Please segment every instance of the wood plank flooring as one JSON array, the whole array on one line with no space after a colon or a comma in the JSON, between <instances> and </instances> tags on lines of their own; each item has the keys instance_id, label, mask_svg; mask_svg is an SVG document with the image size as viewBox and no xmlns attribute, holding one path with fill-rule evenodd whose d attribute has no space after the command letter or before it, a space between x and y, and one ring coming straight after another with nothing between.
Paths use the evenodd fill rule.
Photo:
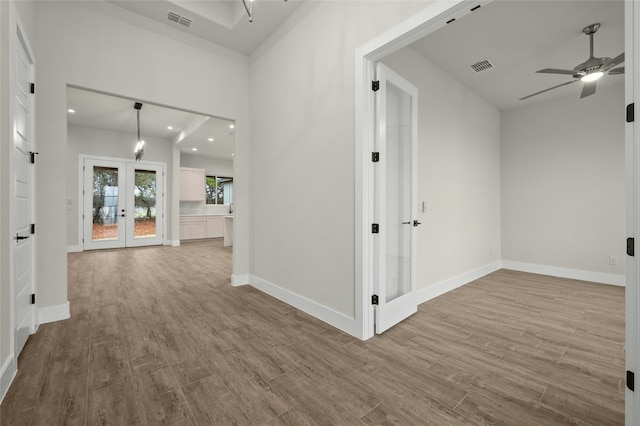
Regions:
<instances>
[{"instance_id":1,"label":"wood plank flooring","mask_svg":"<svg viewBox=\"0 0 640 426\"><path fill-rule=\"evenodd\" d=\"M172 246L69 253L69 296L73 318L43 326L29 339L19 361L19 372L0 408L1 425L327 425L395 424L404 425L624 425L624 288L501 270L420 306L417 314L380 336L361 342L248 286L233 289L229 284L231 251L217 239Z\"/></svg>"}]
</instances>

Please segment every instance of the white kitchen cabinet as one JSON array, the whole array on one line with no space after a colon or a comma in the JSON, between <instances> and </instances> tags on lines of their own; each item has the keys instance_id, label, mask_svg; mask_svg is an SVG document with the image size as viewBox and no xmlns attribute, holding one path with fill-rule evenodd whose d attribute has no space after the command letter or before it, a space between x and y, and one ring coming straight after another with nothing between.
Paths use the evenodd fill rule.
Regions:
<instances>
[{"instance_id":1,"label":"white kitchen cabinet","mask_svg":"<svg viewBox=\"0 0 640 426\"><path fill-rule=\"evenodd\" d=\"M205 201L206 197L205 192L205 169L199 169L180 167L180 201Z\"/></svg>"},{"instance_id":2,"label":"white kitchen cabinet","mask_svg":"<svg viewBox=\"0 0 640 426\"><path fill-rule=\"evenodd\" d=\"M222 216L207 216L207 225L206 238L218 238L223 237L223 220Z\"/></svg>"},{"instance_id":3,"label":"white kitchen cabinet","mask_svg":"<svg viewBox=\"0 0 640 426\"><path fill-rule=\"evenodd\" d=\"M207 238L207 220L206 216L189 216L185 217L183 215L180 219L180 240L201 239Z\"/></svg>"}]
</instances>

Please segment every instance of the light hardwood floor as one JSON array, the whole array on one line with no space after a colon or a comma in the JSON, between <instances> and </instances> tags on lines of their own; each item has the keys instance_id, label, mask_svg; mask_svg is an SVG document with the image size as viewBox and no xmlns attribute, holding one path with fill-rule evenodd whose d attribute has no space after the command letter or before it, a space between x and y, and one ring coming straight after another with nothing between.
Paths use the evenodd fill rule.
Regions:
<instances>
[{"instance_id":1,"label":"light hardwood floor","mask_svg":"<svg viewBox=\"0 0 640 426\"><path fill-rule=\"evenodd\" d=\"M19 360L19 372L0 408L1 425L211 425L348 425L371 424L426 425L563 425L620 425L624 424L624 288L501 270L420 306L418 313L381 336L362 342L249 287L232 288L229 283L231 251L216 240L186 243L179 247L160 247L69 253L69 296L73 318L42 326L29 340Z\"/></svg>"}]
</instances>

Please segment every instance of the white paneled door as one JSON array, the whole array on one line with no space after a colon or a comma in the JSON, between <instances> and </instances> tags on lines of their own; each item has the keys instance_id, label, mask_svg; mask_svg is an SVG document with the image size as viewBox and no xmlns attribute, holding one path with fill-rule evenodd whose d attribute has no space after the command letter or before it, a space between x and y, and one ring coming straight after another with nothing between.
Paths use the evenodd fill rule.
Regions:
<instances>
[{"instance_id":1,"label":"white paneled door","mask_svg":"<svg viewBox=\"0 0 640 426\"><path fill-rule=\"evenodd\" d=\"M35 332L35 279L34 275L35 267L34 220L34 171L31 159L34 155L33 124L32 114L34 107L31 86L34 64L19 27L17 26L17 40L15 52L15 69L12 92L14 95L13 99L12 166L11 170L13 187L13 222L12 231L15 247L13 259L13 283L15 302L15 354L17 359L29 335Z\"/></svg>"},{"instance_id":2,"label":"white paneled door","mask_svg":"<svg viewBox=\"0 0 640 426\"><path fill-rule=\"evenodd\" d=\"M376 94L376 144L380 162L375 166L376 198L376 214L379 223L375 278L375 284L378 301L375 316L375 331L380 334L417 311L416 278L416 227L420 224L417 220L416 186L417 174L417 89L383 64L378 64L376 69L379 88Z\"/></svg>"},{"instance_id":3,"label":"white paneled door","mask_svg":"<svg viewBox=\"0 0 640 426\"><path fill-rule=\"evenodd\" d=\"M117 248L163 244L164 164L142 163L105 159L86 158L84 162L83 249L94 249Z\"/></svg>"}]
</instances>

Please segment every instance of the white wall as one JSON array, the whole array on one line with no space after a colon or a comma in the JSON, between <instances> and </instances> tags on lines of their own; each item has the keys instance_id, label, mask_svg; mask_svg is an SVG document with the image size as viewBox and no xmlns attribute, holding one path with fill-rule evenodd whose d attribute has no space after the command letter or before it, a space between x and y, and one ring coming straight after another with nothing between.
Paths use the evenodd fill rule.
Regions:
<instances>
[{"instance_id":1,"label":"white wall","mask_svg":"<svg viewBox=\"0 0 640 426\"><path fill-rule=\"evenodd\" d=\"M233 177L234 170L233 169L233 161L199 155L180 153L180 167L186 167L204 169L206 175L228 177Z\"/></svg>"},{"instance_id":2,"label":"white wall","mask_svg":"<svg viewBox=\"0 0 640 426\"><path fill-rule=\"evenodd\" d=\"M348 327L355 314L354 175L355 171L354 144L354 53L356 48L428 5L427 2L382 1L378 2L305 2L286 24L251 57L252 164L253 168L252 195L252 273L262 288L322 312L323 319L340 317Z\"/></svg>"},{"instance_id":3,"label":"white wall","mask_svg":"<svg viewBox=\"0 0 640 426\"><path fill-rule=\"evenodd\" d=\"M418 229L418 259L417 280L418 290L428 292L430 288L449 279L484 267L500 260L500 113L497 109L412 49L407 47L385 58L383 62L419 89L418 203L426 202L426 213L417 214L422 225Z\"/></svg>"},{"instance_id":4,"label":"white wall","mask_svg":"<svg viewBox=\"0 0 640 426\"><path fill-rule=\"evenodd\" d=\"M66 181L67 246L82 246L81 237L78 236L78 185L79 159L80 155L90 155L132 160L135 135L121 133L92 128L76 126L67 126L67 133L68 140L66 164L67 164ZM172 157L173 151L169 140L145 136L145 152L143 161L166 163L165 176L167 186L164 197L168 201L172 199L172 189L170 184L176 175L172 167L173 161ZM171 203L167 203L165 214L166 220L168 224L172 215ZM178 235L173 236L170 229L167 229L167 240L179 239Z\"/></svg>"},{"instance_id":5,"label":"white wall","mask_svg":"<svg viewBox=\"0 0 640 426\"><path fill-rule=\"evenodd\" d=\"M502 248L503 260L618 275L624 274L625 248L624 111L624 86L620 84L599 88L597 94L581 100L577 94L506 111L502 115ZM618 265L609 265L609 256L617 256Z\"/></svg>"}]
</instances>

